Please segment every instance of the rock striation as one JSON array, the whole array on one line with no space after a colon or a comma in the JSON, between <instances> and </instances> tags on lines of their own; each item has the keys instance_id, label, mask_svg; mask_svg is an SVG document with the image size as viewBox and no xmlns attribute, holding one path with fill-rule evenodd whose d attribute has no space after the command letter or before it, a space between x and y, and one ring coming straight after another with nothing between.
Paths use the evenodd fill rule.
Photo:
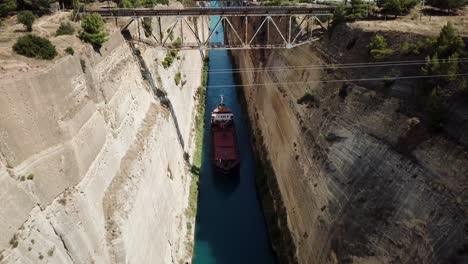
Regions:
<instances>
[{"instance_id":1,"label":"rock striation","mask_svg":"<svg viewBox=\"0 0 468 264\"><path fill-rule=\"evenodd\" d=\"M453 123L447 127L457 127L457 137L448 133L433 134L422 125L418 113L405 110L412 102L406 98L393 96L387 91L363 84L320 81L342 79L352 74L313 66L329 63L323 55L332 45L336 54L358 54L365 47L352 44L353 34L362 35L359 31L350 29L345 33L336 30L329 41L319 49L312 45L286 50L256 51L234 51L233 56L237 67L243 69L238 76L243 87L239 89L252 126L254 147L266 171L257 181L273 245L281 263L449 263L462 263L466 262L468 235L468 198L465 190L468 186L468 154L464 145L466 131Z\"/></svg>"},{"instance_id":2,"label":"rock striation","mask_svg":"<svg viewBox=\"0 0 468 264\"><path fill-rule=\"evenodd\" d=\"M79 54L62 58L46 69L0 80L0 183L1 187L0 226L0 263L173 263L190 260L191 254L190 241L194 232L186 227L193 222L186 214L191 177L184 154L193 152L193 122L197 100L195 94L200 85L203 61L198 51L179 52L180 59L167 69L160 66L166 52L141 43L137 45L154 78L171 100L185 146L181 146L174 121L169 110L161 105L147 81L142 77L140 64L119 30L115 31L97 53L90 48ZM183 86L174 84L173 75L177 70L183 74L185 82Z\"/></svg>"}]
</instances>

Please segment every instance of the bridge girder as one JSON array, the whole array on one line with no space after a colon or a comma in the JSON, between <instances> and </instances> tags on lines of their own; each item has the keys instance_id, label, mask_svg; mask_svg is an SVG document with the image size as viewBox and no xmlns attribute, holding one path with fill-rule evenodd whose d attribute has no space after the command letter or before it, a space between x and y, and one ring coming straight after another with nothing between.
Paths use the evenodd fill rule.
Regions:
<instances>
[{"instance_id":1,"label":"bridge girder","mask_svg":"<svg viewBox=\"0 0 468 264\"><path fill-rule=\"evenodd\" d=\"M268 49L291 48L313 42L318 39L313 31L320 27L326 30L327 26L320 18L330 18L328 14L317 13L317 8L302 8L290 7L285 9L273 7L262 8L230 7L228 8L195 8L173 9L131 9L131 11L139 15L130 16L138 25L138 32L140 31L142 20L149 17L156 18L156 28L159 32L142 40L140 32L136 41L141 41L160 49L173 49L175 41L172 36L176 28L181 31L180 41L177 45L177 49L186 50L201 50L199 51L222 49L232 50L245 49ZM110 13L97 12L106 17L127 17L130 9L113 9L105 11ZM218 31L221 25L224 33L229 32L231 37L227 43L225 35L222 42L213 42L212 38ZM209 18L216 17L217 21L213 28L210 28ZM176 19L165 25L161 21L171 20L170 16ZM192 14L193 9L204 14ZM240 9L248 14L235 13ZM184 36L182 32L188 32L191 37ZM148 15L150 11L161 15ZM174 15L174 11L167 10L177 10L179 15ZM123 13L114 11L124 11ZM137 12L142 10L146 12Z\"/></svg>"},{"instance_id":2,"label":"bridge girder","mask_svg":"<svg viewBox=\"0 0 468 264\"><path fill-rule=\"evenodd\" d=\"M187 17L200 16L277 16L300 15L332 15L335 9L334 7L313 7L283 6L279 7L273 6L244 6L240 7L195 7L173 8L112 8L94 9L87 11L91 13L97 13L104 17L178 17L183 16Z\"/></svg>"},{"instance_id":3,"label":"bridge girder","mask_svg":"<svg viewBox=\"0 0 468 264\"><path fill-rule=\"evenodd\" d=\"M181 42L177 48L183 50L215 50L220 49L229 50L252 49L268 49L291 48L310 43L318 40L318 35L314 35L314 31L318 29L327 27L318 16L312 15L306 15L304 16L285 16L281 19L286 19L287 26L280 26L277 20L281 18L270 16L261 17L257 23L251 23L248 16L241 18L236 18L228 16L220 16L213 28L210 29L209 16L197 16L192 18L201 19L202 28L196 26L190 21L190 17L178 17L171 23L165 25L161 22L161 18L156 17L156 28L160 29L156 34L152 33L150 37L142 40L141 33L135 41L141 41L160 49L171 49L175 48L175 39L170 37L175 33L176 28L182 32L189 32L190 37L181 35L180 40ZM229 43L225 41L221 42L212 42L213 37L222 25L224 34L228 31L232 33ZM139 29L143 18L139 17L135 17L133 21L139 24ZM237 23L233 23L233 19L237 19ZM238 23L240 19L243 23ZM271 37L276 34L276 38Z\"/></svg>"}]
</instances>

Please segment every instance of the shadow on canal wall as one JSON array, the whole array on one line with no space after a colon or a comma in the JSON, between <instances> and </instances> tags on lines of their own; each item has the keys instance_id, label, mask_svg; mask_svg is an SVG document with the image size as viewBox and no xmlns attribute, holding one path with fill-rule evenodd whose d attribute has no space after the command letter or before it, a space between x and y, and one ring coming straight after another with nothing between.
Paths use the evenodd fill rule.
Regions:
<instances>
[{"instance_id":1,"label":"shadow on canal wall","mask_svg":"<svg viewBox=\"0 0 468 264\"><path fill-rule=\"evenodd\" d=\"M268 157L268 154L262 134L260 130L253 131L250 118L246 118L247 120L246 124L250 132L250 140L254 152L256 171L256 177L255 179L258 197L261 204L265 219L272 248L279 263L298 263L295 244L288 226L287 218L287 214L283 199L279 189L276 175L273 169L271 161ZM248 117L248 109L246 99L242 87L238 86L235 90L243 111ZM237 84L242 84L241 76L238 72L233 74ZM239 68L234 59L232 61L234 68ZM232 58L232 52L228 53Z\"/></svg>"},{"instance_id":2,"label":"shadow on canal wall","mask_svg":"<svg viewBox=\"0 0 468 264\"><path fill-rule=\"evenodd\" d=\"M468 199L464 202L466 195L468 159L461 142L444 134L427 134L428 138L416 144L409 153L399 153L400 139L409 137L408 123L422 114L401 107L414 104L411 100L388 95L385 84L326 83L318 81L341 79L344 75L356 78L356 70L347 70L345 74L339 70L310 69L270 71L261 70L328 63L317 52L313 45L287 50L233 52L238 69L242 67L242 88L238 92L249 115L255 151L265 172L257 180L258 191L267 221L271 240L281 263L347 263L359 261L373 263L466 263L466 247L468 239L467 218ZM340 47L333 53L354 54L352 62L365 61L369 58L358 56L375 32L364 34L357 29L344 26L340 31L335 30L332 37L322 47ZM361 39L349 50L349 43L358 36L368 36ZM361 69L363 75L383 69ZM300 102L308 96L314 98L308 103ZM401 89L402 82L392 88ZM425 128L419 124L418 130Z\"/></svg>"}]
</instances>

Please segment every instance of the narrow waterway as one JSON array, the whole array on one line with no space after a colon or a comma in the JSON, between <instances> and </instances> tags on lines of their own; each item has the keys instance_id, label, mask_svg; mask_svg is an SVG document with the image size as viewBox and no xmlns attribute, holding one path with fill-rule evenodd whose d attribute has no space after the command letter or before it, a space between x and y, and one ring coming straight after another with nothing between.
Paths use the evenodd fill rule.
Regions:
<instances>
[{"instance_id":1,"label":"narrow waterway","mask_svg":"<svg viewBox=\"0 0 468 264\"><path fill-rule=\"evenodd\" d=\"M246 118L236 96L235 86L225 88L215 87L221 85L225 86L234 85L235 81L233 74L229 71L223 71L222 73L210 72L207 91L202 163L200 178L198 208L195 235L195 245L193 263L198 264L228 264L253 263L257 264L274 263L273 255L268 238L263 215L256 193L255 182L255 162L249 139L249 130ZM240 174L236 177L227 179L220 175L216 175L211 165L211 137L209 125L211 112L220 101L220 95L224 95L224 101L227 107L231 108L235 114L236 130L241 157ZM223 50L218 50L209 52L209 71L215 71L221 69L232 69L232 63L228 52ZM223 42L223 31L221 26L213 37L211 42ZM217 18L210 22L213 29Z\"/></svg>"}]
</instances>

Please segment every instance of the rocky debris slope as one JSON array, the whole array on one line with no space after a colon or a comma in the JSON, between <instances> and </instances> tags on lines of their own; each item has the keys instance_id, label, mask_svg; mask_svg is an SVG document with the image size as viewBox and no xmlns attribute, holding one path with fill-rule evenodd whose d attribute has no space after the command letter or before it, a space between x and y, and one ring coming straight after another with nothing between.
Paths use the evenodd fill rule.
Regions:
<instances>
[{"instance_id":1,"label":"rocky debris slope","mask_svg":"<svg viewBox=\"0 0 468 264\"><path fill-rule=\"evenodd\" d=\"M175 63L173 67L183 72L189 69L192 74L185 76L187 84L182 88L175 85L170 70L159 70L157 77L163 80L172 79L162 84L173 102L186 145L184 149L180 146L174 122L169 116L169 111L158 103L148 84L142 77L137 61L120 32L114 32L98 53L88 49L82 53L60 59L45 72L31 73L19 78L5 78L0 80L0 88L3 95L0 99L0 180L2 184L0 215L0 259L6 263L166 263L184 261L190 258L190 251L185 240L194 231L186 229L187 218L185 212L191 178L184 159L184 152L191 153L193 146L191 142L196 91L201 81L202 60L198 52L184 52L181 56L186 63ZM143 47L143 56L154 71L166 53Z\"/></svg>"},{"instance_id":2,"label":"rocky debris slope","mask_svg":"<svg viewBox=\"0 0 468 264\"><path fill-rule=\"evenodd\" d=\"M468 154L461 137L455 138L442 134L433 134L421 125L418 118L402 110L412 102L393 97L389 93L350 83L319 83L320 80L341 78L340 73L332 70L322 70L316 67L287 70L261 70L266 68L314 65L326 63L313 46L303 46L289 50L232 52L238 68L259 70L240 71L239 77L244 86L240 91L250 118L255 148L265 168L265 175L257 179L274 247L282 263L446 263L466 260L468 237L468 198L465 191L468 186ZM348 42L336 44L341 53L359 51L359 46L347 50Z\"/></svg>"}]
</instances>

